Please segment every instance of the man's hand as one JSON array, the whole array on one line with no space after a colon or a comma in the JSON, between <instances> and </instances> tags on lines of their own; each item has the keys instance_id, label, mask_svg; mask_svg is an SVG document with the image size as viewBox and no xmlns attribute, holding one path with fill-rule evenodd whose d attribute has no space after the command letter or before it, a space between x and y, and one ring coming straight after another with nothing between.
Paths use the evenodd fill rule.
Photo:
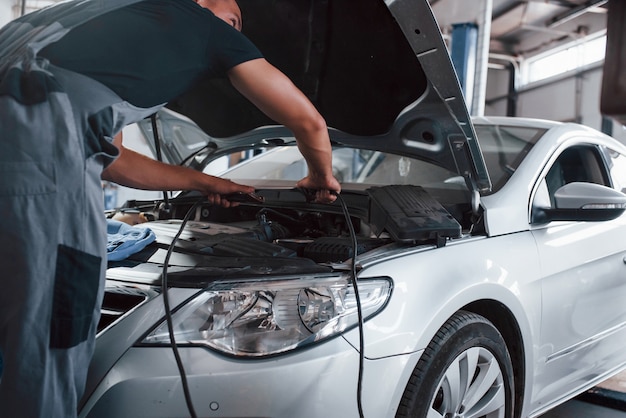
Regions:
<instances>
[{"instance_id":1,"label":"man's hand","mask_svg":"<svg viewBox=\"0 0 626 418\"><path fill-rule=\"evenodd\" d=\"M228 195L240 193L254 193L254 187L238 184L226 179L205 175L206 188L200 191L207 196L207 201L212 204L221 206L226 208L238 206L240 202L228 200Z\"/></svg>"},{"instance_id":2,"label":"man's hand","mask_svg":"<svg viewBox=\"0 0 626 418\"><path fill-rule=\"evenodd\" d=\"M314 202L319 203L332 203L337 199L336 194L340 193L341 187L338 181L333 177L322 179L317 179L310 176L308 176L300 180L295 187L310 190L314 190L315 192Z\"/></svg>"}]
</instances>

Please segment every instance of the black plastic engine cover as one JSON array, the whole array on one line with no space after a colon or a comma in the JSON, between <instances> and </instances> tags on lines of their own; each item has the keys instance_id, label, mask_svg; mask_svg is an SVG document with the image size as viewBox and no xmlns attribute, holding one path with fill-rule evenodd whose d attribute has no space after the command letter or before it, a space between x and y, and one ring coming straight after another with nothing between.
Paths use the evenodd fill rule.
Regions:
<instances>
[{"instance_id":1,"label":"black plastic engine cover","mask_svg":"<svg viewBox=\"0 0 626 418\"><path fill-rule=\"evenodd\" d=\"M303 256L318 262L343 262L353 257L354 250L351 238L347 237L321 237L306 245L304 248ZM378 247L385 242L379 239L359 239L357 242L357 254L361 254Z\"/></svg>"},{"instance_id":2,"label":"black plastic engine cover","mask_svg":"<svg viewBox=\"0 0 626 418\"><path fill-rule=\"evenodd\" d=\"M421 187L410 185L392 185L367 189L371 199L370 216L370 224L374 233L379 236L383 231L387 231L395 241L406 242L461 236L461 226L447 210Z\"/></svg>"}]
</instances>

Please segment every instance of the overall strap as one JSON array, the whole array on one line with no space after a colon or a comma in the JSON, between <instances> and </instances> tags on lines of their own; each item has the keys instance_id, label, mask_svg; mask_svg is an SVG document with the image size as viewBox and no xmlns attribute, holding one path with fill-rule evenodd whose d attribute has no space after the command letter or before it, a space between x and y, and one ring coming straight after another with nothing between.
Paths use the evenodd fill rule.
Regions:
<instances>
[{"instance_id":1,"label":"overall strap","mask_svg":"<svg viewBox=\"0 0 626 418\"><path fill-rule=\"evenodd\" d=\"M0 80L4 75L9 67L16 65L21 66L25 62L31 62L36 61L37 53L46 46L60 39L72 28L88 21L93 18L121 7L136 3L142 0L72 0L53 5L28 14L10 22L0 29Z\"/></svg>"}]
</instances>

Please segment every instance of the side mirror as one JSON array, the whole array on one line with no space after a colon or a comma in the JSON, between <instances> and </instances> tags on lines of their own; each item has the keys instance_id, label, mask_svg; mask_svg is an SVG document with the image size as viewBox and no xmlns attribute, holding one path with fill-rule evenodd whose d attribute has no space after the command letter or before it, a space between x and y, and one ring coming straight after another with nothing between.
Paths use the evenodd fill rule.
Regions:
<instances>
[{"instance_id":1,"label":"side mirror","mask_svg":"<svg viewBox=\"0 0 626 418\"><path fill-rule=\"evenodd\" d=\"M532 217L532 223L546 223L552 221L607 221L619 217L626 209L626 195L618 191L602 185L583 182L573 182L560 187L554 194L555 208L533 208Z\"/></svg>"}]
</instances>

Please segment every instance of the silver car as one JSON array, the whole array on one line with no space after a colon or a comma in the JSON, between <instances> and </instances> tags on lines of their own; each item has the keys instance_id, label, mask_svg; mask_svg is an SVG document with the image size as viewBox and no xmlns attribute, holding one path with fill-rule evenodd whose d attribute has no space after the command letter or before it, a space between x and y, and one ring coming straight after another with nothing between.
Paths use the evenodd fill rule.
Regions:
<instances>
[{"instance_id":1,"label":"silver car","mask_svg":"<svg viewBox=\"0 0 626 418\"><path fill-rule=\"evenodd\" d=\"M141 213L157 241L127 259L109 263L107 286L96 350L80 412L81 417L187 417L192 410L205 417L535 417L626 368L626 239L626 147L597 131L578 125L525 119L469 117L436 22L426 0L361 0L357 2L240 0L247 35L310 96L331 126L335 171L342 184L341 199L330 205L310 204L307 192L293 188L306 169L291 133L264 118L222 81L205 82L169 107L192 118L205 132L191 140L180 133L194 124L168 110L142 129L156 135L169 159L203 170L229 155L245 157L222 175L258 189L233 210L210 206L194 193L182 193L166 201L130 201L119 211Z\"/></svg>"}]
</instances>

